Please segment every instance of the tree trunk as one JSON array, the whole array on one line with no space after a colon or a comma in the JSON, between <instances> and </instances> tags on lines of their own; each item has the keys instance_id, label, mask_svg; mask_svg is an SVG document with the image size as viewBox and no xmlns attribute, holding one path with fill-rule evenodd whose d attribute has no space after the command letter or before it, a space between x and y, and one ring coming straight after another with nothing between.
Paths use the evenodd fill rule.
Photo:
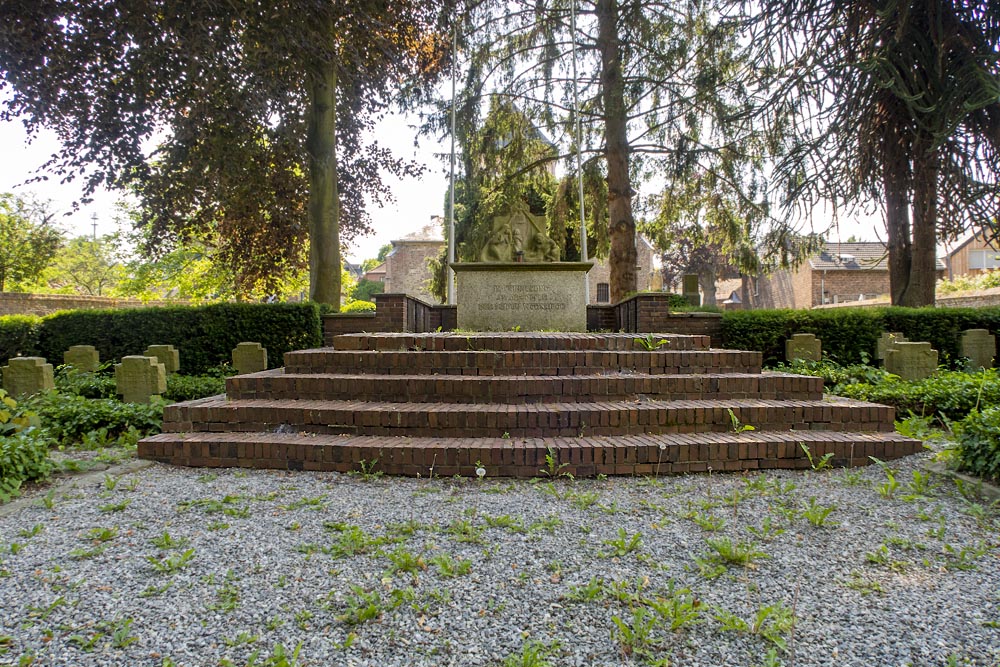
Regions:
<instances>
[{"instance_id":1,"label":"tree trunk","mask_svg":"<svg viewBox=\"0 0 1000 667\"><path fill-rule=\"evenodd\" d=\"M935 299L936 275L937 201L938 168L936 151L928 152L922 149L915 151L914 168L912 251L909 286L904 299L899 305L917 307L934 305Z\"/></svg>"},{"instance_id":2,"label":"tree trunk","mask_svg":"<svg viewBox=\"0 0 1000 667\"><path fill-rule=\"evenodd\" d=\"M699 274L699 280L703 294L703 300L702 305L707 306L717 306L717 298L716 275L715 271L706 270Z\"/></svg>"},{"instance_id":3,"label":"tree trunk","mask_svg":"<svg viewBox=\"0 0 1000 667\"><path fill-rule=\"evenodd\" d=\"M885 152L883 156L883 171L882 175L885 204L889 277L890 281L890 296L892 305L901 305L909 298L911 270L911 230L908 201L908 161L905 155L897 133L889 129L885 142Z\"/></svg>"},{"instance_id":4,"label":"tree trunk","mask_svg":"<svg viewBox=\"0 0 1000 667\"><path fill-rule=\"evenodd\" d=\"M309 251L310 279L310 299L316 302L330 304L339 312L341 285L341 265L339 231L339 218L340 206L338 186L336 147L336 97L337 75L335 61L319 63L310 80L310 103L306 146L308 154L310 185L308 208L310 247Z\"/></svg>"},{"instance_id":5,"label":"tree trunk","mask_svg":"<svg viewBox=\"0 0 1000 667\"><path fill-rule=\"evenodd\" d=\"M635 241L635 222L632 209L632 190L629 171L629 149L620 44L618 34L618 0L597 0L596 11L598 26L597 47L601 56L601 83L605 130L608 194L608 210L610 229L610 298L612 303L619 301L628 294L637 290L637 253Z\"/></svg>"}]
</instances>

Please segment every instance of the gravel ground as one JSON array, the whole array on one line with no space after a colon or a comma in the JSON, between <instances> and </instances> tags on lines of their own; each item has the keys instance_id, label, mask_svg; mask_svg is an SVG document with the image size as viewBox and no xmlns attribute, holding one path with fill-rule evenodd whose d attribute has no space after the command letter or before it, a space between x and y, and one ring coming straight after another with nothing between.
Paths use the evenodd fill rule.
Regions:
<instances>
[{"instance_id":1,"label":"gravel ground","mask_svg":"<svg viewBox=\"0 0 1000 667\"><path fill-rule=\"evenodd\" d=\"M115 476L80 478L0 514L0 664L79 665L503 665L768 665L1000 665L1000 521L983 503L967 500L947 478L924 489L923 455L893 463L898 488L893 490L883 469L619 479L529 481L388 478L274 471L194 470L157 465ZM739 562L751 543L749 563L727 563L720 552Z\"/></svg>"}]
</instances>

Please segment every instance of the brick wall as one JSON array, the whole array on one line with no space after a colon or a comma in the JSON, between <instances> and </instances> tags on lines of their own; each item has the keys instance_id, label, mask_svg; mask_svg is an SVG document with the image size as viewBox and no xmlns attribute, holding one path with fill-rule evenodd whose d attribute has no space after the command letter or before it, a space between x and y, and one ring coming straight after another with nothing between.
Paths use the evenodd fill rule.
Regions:
<instances>
[{"instance_id":1,"label":"brick wall","mask_svg":"<svg viewBox=\"0 0 1000 667\"><path fill-rule=\"evenodd\" d=\"M428 261L439 256L446 244L436 241L398 241L394 251L385 259L386 271L384 283L386 293L407 294L429 303L437 302L428 289L431 275L428 265Z\"/></svg>"},{"instance_id":2,"label":"brick wall","mask_svg":"<svg viewBox=\"0 0 1000 667\"><path fill-rule=\"evenodd\" d=\"M863 294L867 297L889 293L890 289L888 270L881 270L864 269L853 271L812 271L812 302L801 307L809 307L822 304L824 300L821 295L826 294L825 303L832 303L859 301L859 295Z\"/></svg>"},{"instance_id":3,"label":"brick wall","mask_svg":"<svg viewBox=\"0 0 1000 667\"><path fill-rule=\"evenodd\" d=\"M130 308L177 305L188 305L187 301L178 300L166 301L152 301L144 302L140 300L89 296L36 294L1 292L0 297L0 315L32 315L43 316L62 310L116 308Z\"/></svg>"},{"instance_id":4,"label":"brick wall","mask_svg":"<svg viewBox=\"0 0 1000 667\"><path fill-rule=\"evenodd\" d=\"M637 287L640 291L653 289L653 284L655 277L653 271L653 250L649 244L641 239L637 239ZM595 263L588 275L589 295L591 304L597 304L597 284L602 283L610 284L610 271L607 259L590 259Z\"/></svg>"}]
</instances>

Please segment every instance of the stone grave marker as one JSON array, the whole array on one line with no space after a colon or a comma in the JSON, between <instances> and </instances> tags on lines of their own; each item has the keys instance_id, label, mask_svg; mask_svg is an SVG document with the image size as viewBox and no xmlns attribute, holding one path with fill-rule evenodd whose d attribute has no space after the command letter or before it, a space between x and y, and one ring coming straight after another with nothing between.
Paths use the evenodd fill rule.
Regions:
<instances>
[{"instance_id":1,"label":"stone grave marker","mask_svg":"<svg viewBox=\"0 0 1000 667\"><path fill-rule=\"evenodd\" d=\"M697 274L685 274L682 278L682 294L692 306L701 306L701 297L699 291L699 284Z\"/></svg>"},{"instance_id":2,"label":"stone grave marker","mask_svg":"<svg viewBox=\"0 0 1000 667\"><path fill-rule=\"evenodd\" d=\"M970 359L970 368L974 370L981 368L992 368L994 359L996 355L996 338L985 329L971 329L963 332L960 343L961 355Z\"/></svg>"},{"instance_id":3,"label":"stone grave marker","mask_svg":"<svg viewBox=\"0 0 1000 667\"><path fill-rule=\"evenodd\" d=\"M166 391L166 374L164 364L159 362L155 356L124 356L121 363L115 366L115 376L117 393L122 396L125 402L136 403L149 403L151 396L158 396Z\"/></svg>"},{"instance_id":4,"label":"stone grave marker","mask_svg":"<svg viewBox=\"0 0 1000 667\"><path fill-rule=\"evenodd\" d=\"M254 342L242 342L232 351L232 363L238 374L244 374L262 371L267 369L267 350L260 343Z\"/></svg>"},{"instance_id":5,"label":"stone grave marker","mask_svg":"<svg viewBox=\"0 0 1000 667\"><path fill-rule=\"evenodd\" d=\"M167 374L177 373L180 367L179 362L179 351L175 349L172 345L149 345L145 351L144 356L151 357L155 357L164 367Z\"/></svg>"},{"instance_id":6,"label":"stone grave marker","mask_svg":"<svg viewBox=\"0 0 1000 667\"><path fill-rule=\"evenodd\" d=\"M901 332L884 332L877 341L876 346L876 352L875 357L876 361L884 363L886 356L886 351L892 347L897 343L902 342L907 342L908 340Z\"/></svg>"},{"instance_id":7,"label":"stone grave marker","mask_svg":"<svg viewBox=\"0 0 1000 667\"><path fill-rule=\"evenodd\" d=\"M3 389L11 396L29 395L37 393L47 389L55 389L53 368L43 357L15 357L8 360L8 365L1 368Z\"/></svg>"},{"instance_id":8,"label":"stone grave marker","mask_svg":"<svg viewBox=\"0 0 1000 667\"><path fill-rule=\"evenodd\" d=\"M817 361L821 361L822 355L821 340L811 333L799 333L794 335L786 341L785 352L787 361L800 360Z\"/></svg>"},{"instance_id":9,"label":"stone grave marker","mask_svg":"<svg viewBox=\"0 0 1000 667\"><path fill-rule=\"evenodd\" d=\"M897 375L906 380L917 380L926 378L936 372L938 363L938 351L932 349L930 342L898 342L886 350L885 363L885 370Z\"/></svg>"},{"instance_id":10,"label":"stone grave marker","mask_svg":"<svg viewBox=\"0 0 1000 667\"><path fill-rule=\"evenodd\" d=\"M76 370L86 372L94 372L98 370L100 363L100 357L99 353L93 345L76 345L70 347L64 354L64 364L70 365Z\"/></svg>"}]
</instances>

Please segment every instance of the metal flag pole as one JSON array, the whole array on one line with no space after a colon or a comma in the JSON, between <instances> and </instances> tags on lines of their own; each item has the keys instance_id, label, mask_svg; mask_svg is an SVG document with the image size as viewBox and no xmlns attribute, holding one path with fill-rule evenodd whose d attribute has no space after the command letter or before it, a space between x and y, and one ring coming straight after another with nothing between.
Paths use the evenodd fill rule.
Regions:
<instances>
[{"instance_id":1,"label":"metal flag pole","mask_svg":"<svg viewBox=\"0 0 1000 667\"><path fill-rule=\"evenodd\" d=\"M579 202L581 231L580 246L581 261L588 262L587 236L582 165L582 135L578 94L576 15L576 0L571 1L571 25L573 100L576 142L576 165L578 174ZM589 278L585 272L584 277L584 289L585 303L590 304Z\"/></svg>"},{"instance_id":2,"label":"metal flag pole","mask_svg":"<svg viewBox=\"0 0 1000 667\"><path fill-rule=\"evenodd\" d=\"M449 189L448 249L447 286L447 304L456 305L455 288L455 274L450 265L455 262L455 150L456 128L456 74L458 21L456 20L453 30L452 70L451 74L452 94L450 119L451 129L451 143Z\"/></svg>"}]
</instances>

